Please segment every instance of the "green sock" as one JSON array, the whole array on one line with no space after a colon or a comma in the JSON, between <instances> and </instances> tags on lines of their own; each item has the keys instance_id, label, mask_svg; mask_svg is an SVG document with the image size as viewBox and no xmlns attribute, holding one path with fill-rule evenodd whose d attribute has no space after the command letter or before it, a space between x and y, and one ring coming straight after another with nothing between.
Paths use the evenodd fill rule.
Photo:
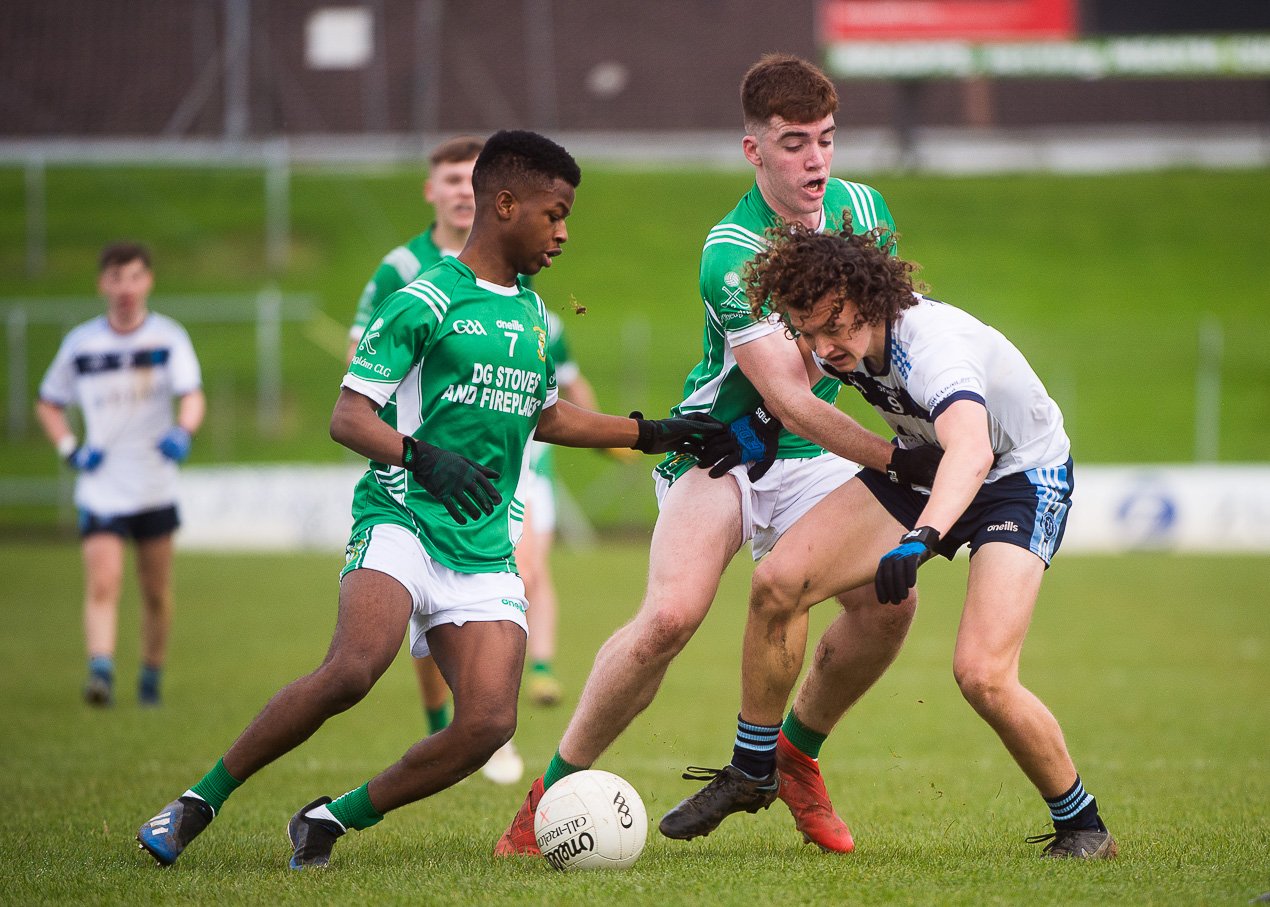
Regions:
<instances>
[{"instance_id":1,"label":"green sock","mask_svg":"<svg viewBox=\"0 0 1270 907\"><path fill-rule=\"evenodd\" d=\"M425 707L425 712L430 735L436 733L442 730L448 726L450 721L449 709L447 703L443 703L441 706L435 709Z\"/></svg>"},{"instance_id":2,"label":"green sock","mask_svg":"<svg viewBox=\"0 0 1270 907\"><path fill-rule=\"evenodd\" d=\"M556 782L573 773L585 770L584 766L573 765L562 758L558 750L554 755L543 777L544 790L549 788Z\"/></svg>"},{"instance_id":3,"label":"green sock","mask_svg":"<svg viewBox=\"0 0 1270 907\"><path fill-rule=\"evenodd\" d=\"M797 718L792 708L782 725L782 731L784 735L798 750L814 759L818 758L820 750L828 735L819 733L804 726Z\"/></svg>"},{"instance_id":4,"label":"green sock","mask_svg":"<svg viewBox=\"0 0 1270 907\"><path fill-rule=\"evenodd\" d=\"M225 768L221 758L212 769L199 781L190 790L211 805L215 813L219 813L224 803L228 798L243 782L235 779Z\"/></svg>"},{"instance_id":5,"label":"green sock","mask_svg":"<svg viewBox=\"0 0 1270 907\"><path fill-rule=\"evenodd\" d=\"M383 817L372 805L369 797L368 782L360 787L341 796L329 804L328 808L338 821L346 828L362 830L378 823Z\"/></svg>"},{"instance_id":6,"label":"green sock","mask_svg":"<svg viewBox=\"0 0 1270 907\"><path fill-rule=\"evenodd\" d=\"M549 675L552 673L551 668L550 661L546 660L535 660L531 666L532 673Z\"/></svg>"}]
</instances>

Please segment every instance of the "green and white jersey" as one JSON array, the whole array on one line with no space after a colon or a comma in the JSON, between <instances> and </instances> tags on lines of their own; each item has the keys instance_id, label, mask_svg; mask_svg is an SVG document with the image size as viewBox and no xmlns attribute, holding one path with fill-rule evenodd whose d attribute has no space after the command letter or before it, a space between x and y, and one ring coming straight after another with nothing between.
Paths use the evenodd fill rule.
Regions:
<instances>
[{"instance_id":1,"label":"green and white jersey","mask_svg":"<svg viewBox=\"0 0 1270 907\"><path fill-rule=\"evenodd\" d=\"M548 348L546 308L537 294L521 285L504 287L477 279L470 269L455 258L446 258L389 298L376 311L341 384L381 405L380 416L402 433L461 454L498 472L495 484L503 498L492 514L459 526L403 467L373 462L354 490L353 536L374 524L393 523L415 533L431 557L455 571L466 573L515 572L510 514L527 447L543 408L556 404L556 376Z\"/></svg>"},{"instance_id":2,"label":"green and white jersey","mask_svg":"<svg viewBox=\"0 0 1270 907\"><path fill-rule=\"evenodd\" d=\"M554 365L557 386L566 388L580 375L580 368L572 359L564 336L562 320L553 312L548 311L548 350L549 356ZM528 468L549 480L554 480L554 445L538 441L532 441L529 449Z\"/></svg>"},{"instance_id":3,"label":"green and white jersey","mask_svg":"<svg viewBox=\"0 0 1270 907\"><path fill-rule=\"evenodd\" d=\"M456 255L459 250L444 250L438 247L433 238L434 224L424 232L391 250L382 260L361 294L349 335L350 340L359 341L378 306L391 295L411 282L446 256Z\"/></svg>"},{"instance_id":4,"label":"green and white jersey","mask_svg":"<svg viewBox=\"0 0 1270 907\"><path fill-rule=\"evenodd\" d=\"M752 412L762 397L738 367L732 348L786 328L770 319L755 320L750 313L744 283L744 266L768 244L764 234L782 221L768 205L756 184L727 216L708 233L701 257L700 291L705 311L702 359L685 379L684 400L673 409L675 414L704 412L726 423ZM824 197L822 229L841 229L843 209L851 212L854 233L862 233L880 225L894 232L895 223L880 192L866 185L830 177ZM781 435L778 458L810 458L822 454L822 448L786 430ZM656 469L671 481L695 465L695 458L672 453ZM813 389L817 396L833 404L840 388L822 378ZM887 251L895 253L893 240Z\"/></svg>"}]
</instances>

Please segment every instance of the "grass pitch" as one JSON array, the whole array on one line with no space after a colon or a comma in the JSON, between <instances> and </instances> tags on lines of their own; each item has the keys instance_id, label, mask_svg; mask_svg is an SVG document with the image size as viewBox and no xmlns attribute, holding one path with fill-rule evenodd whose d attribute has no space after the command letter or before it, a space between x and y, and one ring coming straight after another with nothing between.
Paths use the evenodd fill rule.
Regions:
<instances>
[{"instance_id":1,"label":"grass pitch","mask_svg":"<svg viewBox=\"0 0 1270 907\"><path fill-rule=\"evenodd\" d=\"M1122 845L1118 862L1093 864L1044 862L1022 837L1047 829L1044 805L956 691L949 666L966 562L929 564L922 574L922 604L909 641L895 666L831 737L822 759L830 790L857 837L857 853L831 857L803 845L784 807L731 818L707 839L686 843L663 840L652 828L643 858L628 873L560 875L538 860L495 861L489 851L528 787L497 788L478 776L340 842L328 872L289 873L285 821L320 792L334 795L354 787L400 754L424 729L411 671L399 660L364 703L327 723L307 744L255 776L172 870L160 870L132 842L137 826L202 775L277 687L317 664L334 620L338 555L281 557L177 556L178 609L164 708L143 712L134 704L138 599L130 580L122 609L117 707L105 713L81 705L80 572L75 544L0 544L6 575L0 694L5 743L0 748L0 900L4 903L189 904L733 904L838 902L920 904L1242 904L1270 889L1270 718L1265 707L1270 639L1261 602L1270 579L1268 558L1058 558L1046 582L1024 658L1024 678L1059 716L1084 779ZM656 702L598 764L629 779L642 794L652 822L695 787L677 777L685 764L723 764L729 757L737 700L739 643L749 571L742 555L728 573L711 616L672 668ZM633 543L557 553L563 613L559 670L571 698L554 711L523 705L517 740L531 773L545 768L600 642L635 610L644 583L646 547ZM819 629L832 614L824 605L812 616Z\"/></svg>"}]
</instances>

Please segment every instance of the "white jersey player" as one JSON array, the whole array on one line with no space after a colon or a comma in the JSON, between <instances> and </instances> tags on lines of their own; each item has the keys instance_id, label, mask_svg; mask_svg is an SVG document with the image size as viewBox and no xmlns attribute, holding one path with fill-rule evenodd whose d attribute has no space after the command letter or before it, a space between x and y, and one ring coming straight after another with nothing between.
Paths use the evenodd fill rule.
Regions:
<instances>
[{"instance_id":1,"label":"white jersey player","mask_svg":"<svg viewBox=\"0 0 1270 907\"><path fill-rule=\"evenodd\" d=\"M205 411L199 364L186 330L174 320L148 311L147 300L154 281L146 248L133 244L109 245L102 253L98 288L107 301L107 314L75 327L64 339L41 384L36 412L46 433L64 460L78 472L75 494L86 571L85 618L89 672L84 698L94 706L113 703L114 655L124 547L127 539L135 541L143 600L143 660L138 688L141 704L159 705L159 684L171 619L172 534L180 523L176 507L178 464L186 458ZM84 440L77 439L65 414L71 406L81 410ZM173 400L180 401L174 418Z\"/></svg>"},{"instance_id":2,"label":"white jersey player","mask_svg":"<svg viewBox=\"0 0 1270 907\"><path fill-rule=\"evenodd\" d=\"M1047 804L1055 832L1033 838L1050 857L1114 858L1118 847L1100 818L1096 801L1084 790L1055 717L1019 680L1020 653L1045 571L1061 541L1074 477L1062 415L1021 353L1001 334L968 314L913 292L910 264L881 253L869 236L794 230L758 255L747 275L747 295L756 316L767 307L785 322L808 354L811 381L826 373L856 387L908 446L935 443L945 452L929 489L898 485L876 470L865 468L795 524L755 573L751 608L744 651L742 713L757 724L778 719L803 664L806 611L820 601L871 585L882 609L905 600L916 582L917 568L937 553L950 558L963 544L970 547L969 580L953 658L953 672L965 698L993 729ZM865 689L841 655L854 644L840 617L826 632L794 707L810 734L822 741ZM707 803L717 815L737 810L702 791L682 803L677 811L695 814Z\"/></svg>"}]
</instances>

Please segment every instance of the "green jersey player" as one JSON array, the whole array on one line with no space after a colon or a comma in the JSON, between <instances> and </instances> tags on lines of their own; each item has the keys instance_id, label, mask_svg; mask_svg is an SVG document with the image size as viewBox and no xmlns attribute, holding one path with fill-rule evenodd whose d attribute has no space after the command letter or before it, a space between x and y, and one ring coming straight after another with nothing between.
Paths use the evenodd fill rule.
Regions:
<instances>
[{"instance_id":1,"label":"green jersey player","mask_svg":"<svg viewBox=\"0 0 1270 907\"><path fill-rule=\"evenodd\" d=\"M327 865L335 842L350 828L370 828L389 811L446 789L477 770L513 735L525 651L524 588L515 571L510 506L528 437L583 447L623 446L659 454L725 429L707 418L624 418L592 412L557 399L543 304L517 277L538 272L561 253L581 171L566 150L533 132L498 132L488 140L472 171L477 213L470 237L457 259L446 259L381 305L360 342L331 418L331 437L372 461L355 494L353 533L341 579L338 616L330 647L319 668L279 690L206 776L140 828L137 841L163 865L170 865L248 777L308 739L326 720L359 702L392 662L409 627L414 654L431 652L456 698L452 725L412 745L397 762L337 800L322 796L297 811L288 824L293 870Z\"/></svg>"},{"instance_id":2,"label":"green jersey player","mask_svg":"<svg viewBox=\"0 0 1270 907\"><path fill-rule=\"evenodd\" d=\"M389 297L447 256L456 256L466 242L473 224L475 208L471 177L476 159L485 144L483 139L471 136L457 136L441 143L429 155L430 170L422 186L423 199L432 207L435 219L427 229L385 255L360 295L350 330L346 364L351 362L376 309ZM412 659L430 732L442 730L449 722L449 690L431 656ZM509 784L519 780L523 767L511 741L492 761L496 776L509 778ZM509 770L505 777L496 770L504 762Z\"/></svg>"},{"instance_id":3,"label":"green jersey player","mask_svg":"<svg viewBox=\"0 0 1270 907\"><path fill-rule=\"evenodd\" d=\"M859 462L886 472L895 451L886 440L864 429L830 403L836 391L831 382L811 383L796 344L777 321L751 318L740 276L744 263L765 247L765 230L796 222L814 231L839 222L844 207L861 225L894 227L889 211L876 189L831 178L837 96L831 81L813 65L796 57L770 54L749 69L740 85L745 131L741 149L755 171L755 186L707 236L702 253L701 290L706 315L702 361L688 378L680 414L703 414L738 423L733 430L780 445L781 456L762 476L738 465L723 482L693 468L693 457L672 457L656 469L655 482L660 508L652 543L648 584L639 613L601 648L576 710L546 772L534 784L494 851L498 854L537 852L532 819L542 792L565 775L590 766L651 701L669 665L706 617L727 564L746 541L752 542L755 559L762 556L796 520L860 469L856 464L821 450L821 446L850 450ZM856 614L860 655L886 667L904 638L913 604L881 610L874 601L843 603ZM840 819L815 798L818 771L786 799L803 833L826 849L851 850L851 835ZM775 778L736 776L760 809L778 795ZM747 414L762 400L794 434L755 429ZM756 747L776 748L779 728L771 727L756 733Z\"/></svg>"},{"instance_id":4,"label":"green jersey player","mask_svg":"<svg viewBox=\"0 0 1270 907\"><path fill-rule=\"evenodd\" d=\"M390 296L447 256L456 256L463 247L472 227L475 207L471 181L472 169L484 143L483 139L470 136L457 136L438 145L429 155L430 170L423 186L423 197L433 209L435 220L427 229L386 254L361 293L349 334L349 347L346 359L350 361L376 308Z\"/></svg>"}]
</instances>

